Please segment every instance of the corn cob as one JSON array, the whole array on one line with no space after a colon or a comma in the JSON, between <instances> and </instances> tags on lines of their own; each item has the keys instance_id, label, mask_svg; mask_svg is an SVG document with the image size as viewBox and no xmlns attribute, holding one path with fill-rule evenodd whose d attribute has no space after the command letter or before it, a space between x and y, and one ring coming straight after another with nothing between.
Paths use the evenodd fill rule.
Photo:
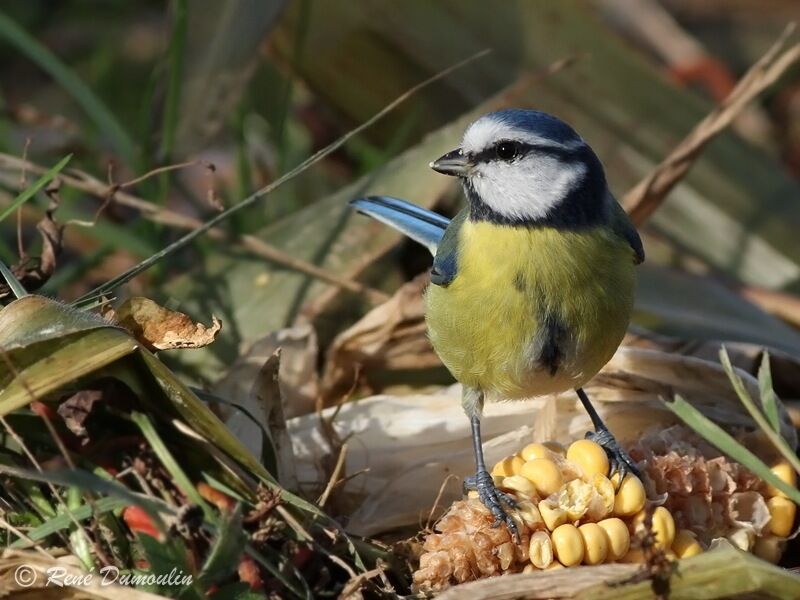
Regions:
<instances>
[{"instance_id":1,"label":"corn cob","mask_svg":"<svg viewBox=\"0 0 800 600\"><path fill-rule=\"evenodd\" d=\"M649 526L655 548L669 557L686 558L702 553L714 539L725 538L738 547L776 563L780 558L786 538L792 532L797 508L793 502L739 465L717 452L680 425L642 437L637 444L628 449L641 468L645 481L629 474L620 482L618 476L608 477L609 463L604 450L591 440L575 440L566 451L558 443L528 444L517 454L499 461L491 471L497 485L518 501L518 509L510 512L519 527L521 542L516 545L505 527L493 528L493 517L471 491L467 499L455 502L425 540L419 568L413 578L417 590L437 590L465 581L512 572L523 572L615 562L642 562L646 557L636 540L642 540ZM789 484L796 485L795 471L788 465L777 461L772 471Z\"/></svg>"}]
</instances>

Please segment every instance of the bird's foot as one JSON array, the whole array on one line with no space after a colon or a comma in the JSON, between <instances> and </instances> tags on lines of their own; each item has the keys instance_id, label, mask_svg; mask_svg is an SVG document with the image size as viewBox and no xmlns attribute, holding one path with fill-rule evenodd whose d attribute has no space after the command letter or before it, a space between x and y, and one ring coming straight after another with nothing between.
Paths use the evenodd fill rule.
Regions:
<instances>
[{"instance_id":1,"label":"bird's foot","mask_svg":"<svg viewBox=\"0 0 800 600\"><path fill-rule=\"evenodd\" d=\"M515 500L509 495L499 490L494 483L492 476L485 470L480 470L473 476L467 477L464 482L464 488L467 490L473 490L477 491L480 500L491 512L495 519L493 527L497 527L502 523L506 524L515 541L519 544L520 538L519 533L516 523L508 514L503 507L503 503L512 508L516 508L517 504Z\"/></svg>"},{"instance_id":2,"label":"bird's foot","mask_svg":"<svg viewBox=\"0 0 800 600\"><path fill-rule=\"evenodd\" d=\"M632 473L641 480L641 474L636 464L626 451L621 447L616 439L608 429L604 428L594 432L587 432L585 437L595 442L603 448L608 456L610 465L609 477L618 472L620 476L618 481L621 483L627 473Z\"/></svg>"}]
</instances>

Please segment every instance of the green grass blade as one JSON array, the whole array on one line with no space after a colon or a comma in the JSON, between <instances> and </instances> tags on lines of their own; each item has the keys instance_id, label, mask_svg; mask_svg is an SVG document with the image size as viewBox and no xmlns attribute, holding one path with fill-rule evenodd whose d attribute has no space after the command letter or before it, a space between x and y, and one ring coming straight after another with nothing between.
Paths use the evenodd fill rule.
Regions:
<instances>
[{"instance_id":1,"label":"green grass blade","mask_svg":"<svg viewBox=\"0 0 800 600\"><path fill-rule=\"evenodd\" d=\"M35 183L24 190L4 209L0 213L0 222L1 222L27 201L32 198L43 188L54 179L59 172L66 166L72 157L71 153L65 157L57 164L41 176Z\"/></svg>"},{"instance_id":2,"label":"green grass blade","mask_svg":"<svg viewBox=\"0 0 800 600\"><path fill-rule=\"evenodd\" d=\"M212 522L216 522L216 515L200 495L195 486L179 465L159 435L148 416L139 412L133 412L130 417L140 429L150 445L153 451L173 478L176 484L191 502L201 507L207 519Z\"/></svg>"},{"instance_id":3,"label":"green grass blade","mask_svg":"<svg viewBox=\"0 0 800 600\"><path fill-rule=\"evenodd\" d=\"M72 516L79 521L86 519L91 516L105 513L128 506L129 504L126 500L114 497L104 497L94 501L94 507L85 504L72 510ZM38 542L59 531L70 528L74 524L69 514L60 514L49 519L42 524L27 531L26 534L31 541ZM26 548L29 544L27 540L20 539L10 544L10 548Z\"/></svg>"},{"instance_id":4,"label":"green grass blade","mask_svg":"<svg viewBox=\"0 0 800 600\"><path fill-rule=\"evenodd\" d=\"M242 524L242 506L238 504L232 513L223 517L215 539L200 572L197 577L198 582L204 589L212 583L223 580L235 572L245 548L248 539Z\"/></svg>"},{"instance_id":5,"label":"green grass blade","mask_svg":"<svg viewBox=\"0 0 800 600\"><path fill-rule=\"evenodd\" d=\"M93 120L99 131L108 136L118 151L130 165L135 163L135 146L128 134L110 110L78 76L45 46L0 10L0 35L52 77L81 107L89 118Z\"/></svg>"},{"instance_id":6,"label":"green grass blade","mask_svg":"<svg viewBox=\"0 0 800 600\"><path fill-rule=\"evenodd\" d=\"M6 264L0 261L0 274L5 280L14 295L18 299L29 295L20 282Z\"/></svg>"},{"instance_id":7,"label":"green grass blade","mask_svg":"<svg viewBox=\"0 0 800 600\"><path fill-rule=\"evenodd\" d=\"M793 467L798 474L800 474L800 459L778 432L774 431L752 399L743 382L732 366L730 359L724 346L720 348L720 360L740 400L756 423L776 448Z\"/></svg>"},{"instance_id":8,"label":"green grass blade","mask_svg":"<svg viewBox=\"0 0 800 600\"><path fill-rule=\"evenodd\" d=\"M760 478L780 490L796 503L800 503L800 491L784 482L776 475L756 456L679 395L675 395L673 402L665 401L666 406L674 413L688 426L710 443L727 455L740 463Z\"/></svg>"},{"instance_id":9,"label":"green grass blade","mask_svg":"<svg viewBox=\"0 0 800 600\"><path fill-rule=\"evenodd\" d=\"M760 392L761 402L764 412L769 423L775 432L780 432L780 422L777 403L777 397L774 391L773 386L771 373L769 353L765 350L762 356L762 360L758 372L758 377Z\"/></svg>"}]
</instances>

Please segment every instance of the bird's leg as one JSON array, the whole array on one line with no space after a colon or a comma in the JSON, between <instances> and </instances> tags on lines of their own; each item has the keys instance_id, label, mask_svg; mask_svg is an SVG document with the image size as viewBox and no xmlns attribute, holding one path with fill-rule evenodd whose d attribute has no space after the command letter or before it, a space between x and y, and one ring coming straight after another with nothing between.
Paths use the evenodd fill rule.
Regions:
<instances>
[{"instance_id":1,"label":"bird's leg","mask_svg":"<svg viewBox=\"0 0 800 600\"><path fill-rule=\"evenodd\" d=\"M641 479L641 475L635 463L619 444L594 408L585 392L582 388L577 388L576 392L583 406L587 412L595 428L595 432L587 432L585 437L599 444L606 452L609 457L610 465L610 476L619 471L620 483L629 471Z\"/></svg>"},{"instance_id":2,"label":"bird's leg","mask_svg":"<svg viewBox=\"0 0 800 600\"><path fill-rule=\"evenodd\" d=\"M503 507L503 503L512 508L516 508L516 502L507 494L497 489L491 475L486 469L482 447L480 424L480 416L483 404L483 393L478 391L465 388L463 402L465 410L471 421L472 437L476 468L476 475L465 478L464 483L464 489L477 491L480 500L491 512L495 519L494 526L498 526L502 523L506 524L515 541L519 542L519 532L516 524Z\"/></svg>"}]
</instances>

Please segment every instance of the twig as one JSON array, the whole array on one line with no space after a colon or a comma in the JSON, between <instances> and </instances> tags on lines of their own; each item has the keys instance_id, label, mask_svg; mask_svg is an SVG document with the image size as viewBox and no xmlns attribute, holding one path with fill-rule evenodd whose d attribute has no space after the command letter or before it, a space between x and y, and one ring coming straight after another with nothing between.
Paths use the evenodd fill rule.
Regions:
<instances>
[{"instance_id":1,"label":"twig","mask_svg":"<svg viewBox=\"0 0 800 600\"><path fill-rule=\"evenodd\" d=\"M341 445L341 446L336 463L325 488L317 503L320 508L323 508L334 488L338 482L344 466L347 449L348 447L346 442Z\"/></svg>"},{"instance_id":2,"label":"twig","mask_svg":"<svg viewBox=\"0 0 800 600\"><path fill-rule=\"evenodd\" d=\"M58 177L64 185L83 191L101 199L102 203L95 215L93 222L71 221L67 223L91 227L111 202L135 209L148 220L182 230L193 230L202 226L203 222L199 219L164 208L122 190L131 184L107 184L84 172L76 169L69 169L68 173L61 172ZM379 304L389 299L389 295L352 280L340 277L304 260L296 258L252 235L246 234L238 239L242 246L256 255L335 286L364 296L374 304ZM0 153L0 168L13 169L27 169L32 173L41 174L48 170L41 166L12 155ZM221 229L213 228L208 231L208 236L215 240L225 240L229 236Z\"/></svg>"},{"instance_id":3,"label":"twig","mask_svg":"<svg viewBox=\"0 0 800 600\"><path fill-rule=\"evenodd\" d=\"M24 247L22 224L22 205L16 210L16 233L18 250L18 254L21 264L26 260L26 255ZM20 173L20 191L24 190L27 186L27 173L25 169L22 169ZM26 160L31 142L31 138L27 136L23 150L23 159Z\"/></svg>"},{"instance_id":4,"label":"twig","mask_svg":"<svg viewBox=\"0 0 800 600\"><path fill-rule=\"evenodd\" d=\"M431 507L424 529L429 531L434 521L434 515L443 496L445 490L451 479L457 478L457 475L450 474L445 478L440 486L439 490L435 499Z\"/></svg>"},{"instance_id":5,"label":"twig","mask_svg":"<svg viewBox=\"0 0 800 600\"><path fill-rule=\"evenodd\" d=\"M655 169L624 196L622 203L634 224L641 225L652 215L675 185L682 179L706 145L730 124L751 101L779 79L800 57L800 42L783 51L786 43L795 30L795 24L790 24L767 52L748 70L725 100L696 125L692 130Z\"/></svg>"}]
</instances>

